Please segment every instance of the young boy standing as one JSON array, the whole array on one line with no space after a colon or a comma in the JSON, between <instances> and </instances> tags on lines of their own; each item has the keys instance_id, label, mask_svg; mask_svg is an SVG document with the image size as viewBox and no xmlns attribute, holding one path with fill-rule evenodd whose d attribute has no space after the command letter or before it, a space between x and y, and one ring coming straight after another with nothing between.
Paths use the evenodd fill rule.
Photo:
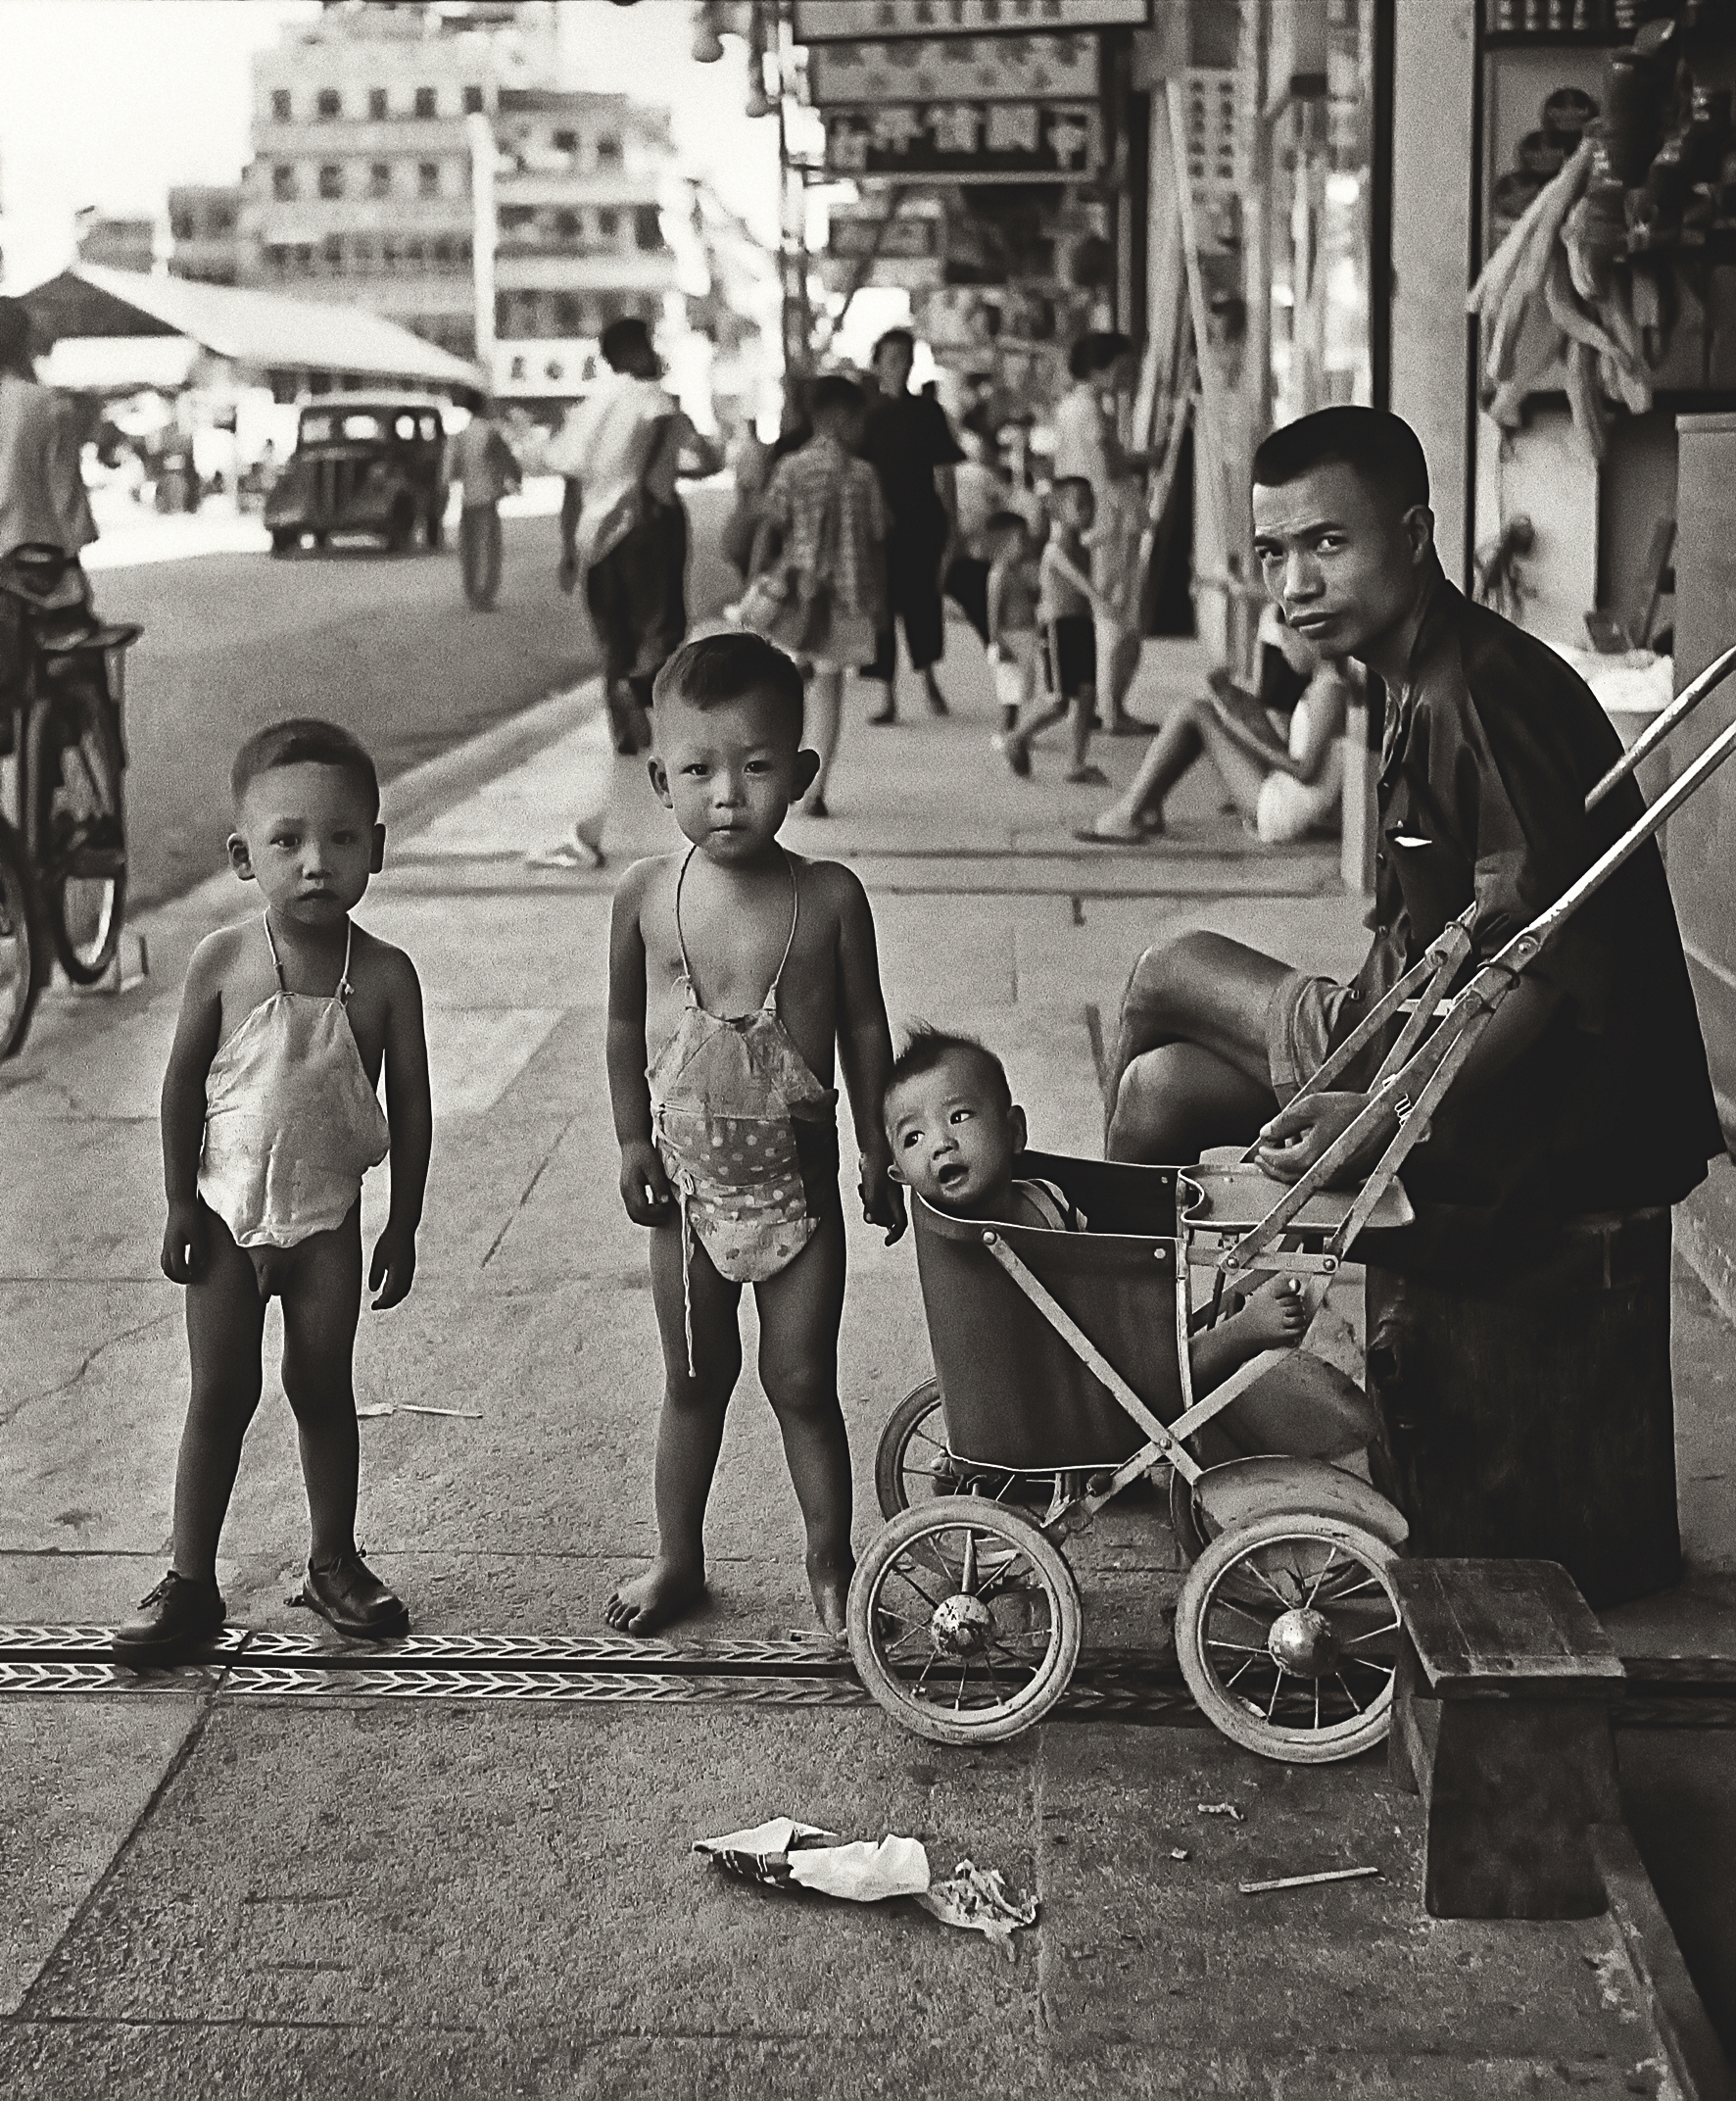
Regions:
<instances>
[{"instance_id":1,"label":"young boy standing","mask_svg":"<svg viewBox=\"0 0 1736 2101\"><path fill-rule=\"evenodd\" d=\"M1038 581L1030 522L1021 513L1005 509L989 516L984 534L990 553L987 589L988 652L1001 713L1001 734L995 741L998 750L1016 729L1022 714L1029 710L1035 695L1038 641L1037 615Z\"/></svg>"},{"instance_id":2,"label":"young boy standing","mask_svg":"<svg viewBox=\"0 0 1736 2101\"><path fill-rule=\"evenodd\" d=\"M176 1469L171 1570L112 1638L115 1658L134 1666L169 1662L220 1630L226 1609L216 1583L216 1555L245 1435L262 1393L261 1352L266 1300L281 1297L284 1329L283 1385L296 1418L313 1539L301 1600L349 1637L381 1637L408 1630L408 1610L363 1563L354 1538L360 1459L351 1361L363 1281L359 1199L363 1172L391 1153L392 1207L367 1273L376 1310L398 1305L410 1291L433 1124L419 981L409 956L354 925L350 915L383 861L376 774L366 751L344 729L300 718L264 729L244 745L231 769L236 826L227 845L236 875L261 886L265 913L206 937L193 955L163 1090L162 1123L168 1215L161 1266L185 1291L192 1390ZM383 1065L387 1106L376 1097Z\"/></svg>"},{"instance_id":3,"label":"young boy standing","mask_svg":"<svg viewBox=\"0 0 1736 2101\"><path fill-rule=\"evenodd\" d=\"M1093 613L1110 614L1109 603L1090 581L1088 539L1094 515L1094 496L1089 482L1080 476L1057 481L1053 493L1053 525L1039 562L1040 590L1037 615L1042 630L1052 701L1040 713L1004 736L999 746L1015 774L1025 778L1031 771L1030 746L1037 735L1072 712L1072 762L1065 778L1073 784L1107 785L1107 776L1088 759L1096 694L1096 658Z\"/></svg>"},{"instance_id":4,"label":"young boy standing","mask_svg":"<svg viewBox=\"0 0 1736 2101\"><path fill-rule=\"evenodd\" d=\"M703 1521L728 1405L742 1366L738 1306L743 1283L756 1286L762 1384L776 1413L806 1531L808 1579L821 1626L841 1632L850 1575L851 1470L835 1371L845 1269L833 1081L836 1056L849 1091L860 1154L864 1214L895 1240L905 1221L878 1110L892 1058L870 910L858 878L841 864L793 856L777 840L788 811L815 777L817 755L800 749L803 687L795 663L757 635L725 633L689 643L672 657L655 684L652 784L689 843L684 851L636 862L617 887L611 930L608 1068L625 1207L635 1223L651 1228L650 1271L666 1373L652 1484L660 1543L652 1566L610 1595L604 1617L619 1631L647 1636L693 1606L705 1590Z\"/></svg>"}]
</instances>

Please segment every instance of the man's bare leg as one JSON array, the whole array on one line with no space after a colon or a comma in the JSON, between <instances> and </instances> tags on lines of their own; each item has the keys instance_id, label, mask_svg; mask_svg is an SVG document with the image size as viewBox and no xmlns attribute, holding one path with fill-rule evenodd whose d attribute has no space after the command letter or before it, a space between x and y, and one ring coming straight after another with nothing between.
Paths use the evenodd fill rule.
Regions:
<instances>
[{"instance_id":1,"label":"man's bare leg","mask_svg":"<svg viewBox=\"0 0 1736 2101\"><path fill-rule=\"evenodd\" d=\"M1266 1019L1273 993L1289 971L1286 964L1221 935L1199 931L1148 949L1137 960L1125 992L1106 1092L1108 1158L1186 1162L1207 1146L1247 1142L1278 1106L1271 1080Z\"/></svg>"}]
</instances>

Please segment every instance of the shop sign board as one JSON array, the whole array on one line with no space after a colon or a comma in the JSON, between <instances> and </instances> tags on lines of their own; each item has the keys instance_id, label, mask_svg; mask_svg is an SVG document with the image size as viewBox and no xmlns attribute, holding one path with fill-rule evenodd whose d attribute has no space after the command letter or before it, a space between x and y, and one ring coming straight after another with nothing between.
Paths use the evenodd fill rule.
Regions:
<instances>
[{"instance_id":1,"label":"shop sign board","mask_svg":"<svg viewBox=\"0 0 1736 2101\"><path fill-rule=\"evenodd\" d=\"M839 176L913 182L951 178L974 182L1070 180L1087 177L1101 163L1101 130L1097 105L964 101L833 110L826 113L826 169Z\"/></svg>"},{"instance_id":2,"label":"shop sign board","mask_svg":"<svg viewBox=\"0 0 1736 2101\"><path fill-rule=\"evenodd\" d=\"M940 286L944 280L945 231L940 205L929 199L911 199L888 215L899 192L863 203L836 205L830 208L827 249L820 259L822 274L831 289L846 289L857 281L865 261L874 258L862 282L915 291Z\"/></svg>"},{"instance_id":3,"label":"shop sign board","mask_svg":"<svg viewBox=\"0 0 1736 2101\"><path fill-rule=\"evenodd\" d=\"M1150 18L1150 0L795 0L794 33L799 43L1015 33L1077 31L1121 26L1146 26Z\"/></svg>"},{"instance_id":4,"label":"shop sign board","mask_svg":"<svg viewBox=\"0 0 1736 2101\"><path fill-rule=\"evenodd\" d=\"M818 45L808 54L808 97L815 106L953 101L1090 99L1098 92L1098 43L1095 37L1078 34L896 40L889 42L842 42Z\"/></svg>"}]
</instances>

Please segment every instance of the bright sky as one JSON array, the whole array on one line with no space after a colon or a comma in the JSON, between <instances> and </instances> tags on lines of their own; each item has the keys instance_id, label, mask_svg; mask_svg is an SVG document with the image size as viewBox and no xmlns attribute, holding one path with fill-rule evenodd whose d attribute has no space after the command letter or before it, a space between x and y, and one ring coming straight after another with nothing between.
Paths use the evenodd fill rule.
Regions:
<instances>
[{"instance_id":1,"label":"bright sky","mask_svg":"<svg viewBox=\"0 0 1736 2101\"><path fill-rule=\"evenodd\" d=\"M5 289L19 291L57 271L72 257L72 214L87 204L116 215L160 215L170 183L234 180L249 154L251 54L275 40L281 23L319 12L313 0L0 0L0 225ZM775 122L745 117L746 62L739 39L726 39L723 61L703 67L691 58L692 9L688 0L643 0L625 9L602 0L560 0L585 22L566 41L579 64L573 86L624 92L669 109L688 171L708 174L725 199L765 235L777 226Z\"/></svg>"}]
</instances>

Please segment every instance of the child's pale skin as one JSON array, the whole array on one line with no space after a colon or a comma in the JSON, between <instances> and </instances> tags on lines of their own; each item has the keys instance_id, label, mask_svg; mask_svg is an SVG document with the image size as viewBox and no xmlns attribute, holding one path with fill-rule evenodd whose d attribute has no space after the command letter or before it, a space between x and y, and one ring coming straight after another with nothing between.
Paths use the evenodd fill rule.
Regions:
<instances>
[{"instance_id":1,"label":"child's pale skin","mask_svg":"<svg viewBox=\"0 0 1736 2101\"><path fill-rule=\"evenodd\" d=\"M220 1045L279 987L268 948L257 917L206 937L192 957L161 1099L167 1209L161 1267L185 1288L192 1389L176 1473L172 1567L183 1578L210 1582L244 1435L260 1400L265 1308L253 1264L197 1193L209 1069ZM337 766L308 763L273 768L248 784L229 843L231 862L241 880L259 883L288 992L330 998L341 974L351 912L383 861L384 835L361 787ZM300 1243L284 1271L282 1378L297 1423L312 1528L312 1559L322 1564L353 1551L359 1450L351 1359L362 1295L360 1202L341 1225ZM397 1305L410 1291L431 1143L432 1116L419 980L408 955L358 927L353 934L347 1012L365 1073L376 1087L384 1069L393 1200L367 1273L376 1310Z\"/></svg>"},{"instance_id":2,"label":"child's pale skin","mask_svg":"<svg viewBox=\"0 0 1736 2101\"><path fill-rule=\"evenodd\" d=\"M761 1005L790 933L792 864L799 871L800 906L795 943L778 988L779 1018L815 1076L827 1086L842 1065L860 1146L863 1214L894 1240L906 1223L876 1110L892 1058L870 910L859 881L842 865L788 856L776 838L790 806L813 781L817 756L798 750L798 728L771 695L752 695L700 711L674 695L659 696L651 784L697 849L681 891L681 920L700 1001L712 1014L741 1015ZM650 1268L666 1371L653 1475L659 1551L644 1574L619 1585L604 1608L610 1626L645 1636L693 1607L705 1591L703 1520L731 1394L740 1373L739 1286L722 1278L698 1241L689 1247L694 1373L687 1366L680 1213L653 1141L646 1071L677 1028L686 1002L674 897L684 852L637 862L617 887L611 928L608 1062L625 1209L651 1232ZM851 1469L837 1387L837 1344L844 1282L844 1212L834 1194L809 1244L782 1272L755 1287L760 1328L759 1377L776 1413L806 1531L808 1577L821 1626L842 1632L850 1574Z\"/></svg>"},{"instance_id":3,"label":"child's pale skin","mask_svg":"<svg viewBox=\"0 0 1736 2101\"><path fill-rule=\"evenodd\" d=\"M994 1075L986 1060L960 1052L900 1081L886 1098L885 1116L895 1175L935 1207L968 1218L1039 1226L1046 1223L1016 1187L1020 1157L1027 1147L1027 1119L1020 1105L1002 1102ZM1241 1306L1193 1339L1190 1348L1191 1377L1196 1393L1207 1393L1242 1365L1267 1349L1292 1347L1303 1339L1312 1311L1295 1278L1271 1276L1246 1295Z\"/></svg>"}]
</instances>

